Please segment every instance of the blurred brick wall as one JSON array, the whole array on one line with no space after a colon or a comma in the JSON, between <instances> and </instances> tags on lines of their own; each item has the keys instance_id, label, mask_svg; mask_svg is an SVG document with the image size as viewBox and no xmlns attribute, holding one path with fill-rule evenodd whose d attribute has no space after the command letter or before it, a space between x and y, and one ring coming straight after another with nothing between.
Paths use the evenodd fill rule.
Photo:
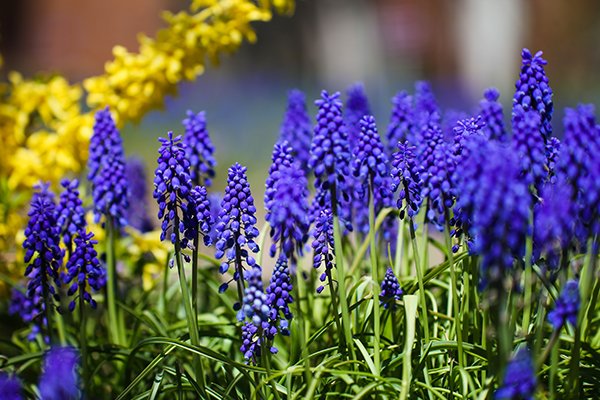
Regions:
<instances>
[{"instance_id":1,"label":"blurred brick wall","mask_svg":"<svg viewBox=\"0 0 600 400\"><path fill-rule=\"evenodd\" d=\"M112 47L117 44L123 45L129 49L137 49L137 34L141 32L151 35L164 25L160 16L162 10L173 8L185 8L188 2L173 0L21 0L17 2L6 2L0 7L2 28L1 46L7 69L15 69L29 74L38 71L59 72L68 76L72 79L78 79L102 72L105 61L110 60Z\"/></svg>"}]
</instances>

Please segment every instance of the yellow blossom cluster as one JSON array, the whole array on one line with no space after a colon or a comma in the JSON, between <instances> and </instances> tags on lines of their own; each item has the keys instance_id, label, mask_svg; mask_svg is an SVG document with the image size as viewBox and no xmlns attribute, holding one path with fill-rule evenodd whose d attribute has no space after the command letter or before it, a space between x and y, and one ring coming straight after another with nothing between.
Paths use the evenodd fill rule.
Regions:
<instances>
[{"instance_id":1,"label":"yellow blossom cluster","mask_svg":"<svg viewBox=\"0 0 600 400\"><path fill-rule=\"evenodd\" d=\"M166 13L162 16L168 25L153 38L143 35L139 37L139 50L129 51L120 45L113 48L114 59L106 63L104 74L86 79L80 84L70 84L65 78L56 75L26 79L16 72L9 73L7 82L0 84L0 252L3 256L0 262L0 272L7 267L8 255L15 250L15 236L24 223L25 209L33 185L40 181L50 181L56 190L61 177L80 174L85 167L94 111L108 105L120 126L127 121L139 121L148 111L163 107L165 96L176 94L177 84L182 81L194 79L204 72L206 61L217 62L220 54L235 51L245 40L251 42L256 40L251 22L271 20L273 8L278 12L288 14L294 11L294 0L192 0L189 10L176 13Z\"/></svg>"}]
</instances>

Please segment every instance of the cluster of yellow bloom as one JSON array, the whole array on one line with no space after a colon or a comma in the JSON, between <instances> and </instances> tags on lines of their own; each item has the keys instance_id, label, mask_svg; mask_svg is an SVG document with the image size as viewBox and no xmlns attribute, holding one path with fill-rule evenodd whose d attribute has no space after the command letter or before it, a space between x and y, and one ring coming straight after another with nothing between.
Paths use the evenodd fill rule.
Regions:
<instances>
[{"instance_id":1,"label":"cluster of yellow bloom","mask_svg":"<svg viewBox=\"0 0 600 400\"><path fill-rule=\"evenodd\" d=\"M10 73L8 82L0 84L0 206L0 267L7 264L8 254L13 251L15 234L23 227L24 209L34 184L40 181L50 181L55 188L62 176L79 174L85 166L93 122L93 112L102 107L109 106L117 122L137 121L150 110L162 107L166 95L175 95L178 82L194 79L203 72L207 61L217 62L219 54L235 51L245 40L252 42L256 39L251 22L271 20L273 8L281 13L293 13L295 0L192 0L189 10L163 16L168 25L153 38L143 36L139 37L140 46L138 52L131 52L118 45L113 50L114 59L105 64L105 74L84 80L83 84L71 84L60 75L27 80L17 73ZM84 104L89 107L85 110L81 109Z\"/></svg>"}]
</instances>

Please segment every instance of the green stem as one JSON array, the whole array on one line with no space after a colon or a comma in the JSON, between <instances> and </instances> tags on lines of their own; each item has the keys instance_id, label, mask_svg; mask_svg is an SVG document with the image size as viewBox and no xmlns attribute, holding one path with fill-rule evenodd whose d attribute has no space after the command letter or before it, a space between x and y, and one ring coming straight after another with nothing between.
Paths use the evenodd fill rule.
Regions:
<instances>
[{"instance_id":1,"label":"green stem","mask_svg":"<svg viewBox=\"0 0 600 400\"><path fill-rule=\"evenodd\" d=\"M175 255L180 285L182 293L182 300L185 310L191 344L198 347L200 344L197 321L194 317L189 291L186 279L184 267L181 252L179 232L177 228L174 228L175 236ZM196 354L194 357L198 373L196 377L198 379L201 390L205 391L205 378L200 356ZM179 219L177 214L174 219L173 226L178 228L179 224Z\"/></svg>"},{"instance_id":2,"label":"green stem","mask_svg":"<svg viewBox=\"0 0 600 400\"><path fill-rule=\"evenodd\" d=\"M374 333L374 365L376 374L379 375L380 371L380 306L379 301L380 283L377 259L375 234L370 235L370 254L373 283ZM374 205L374 200L372 184L370 181L369 188L369 224L371 232L375 232L374 224L375 220Z\"/></svg>"},{"instance_id":3,"label":"green stem","mask_svg":"<svg viewBox=\"0 0 600 400\"><path fill-rule=\"evenodd\" d=\"M417 273L419 292L419 297L422 311L419 314L421 321L421 325L423 325L425 345L429 342L430 338L429 331L427 306L425 294L423 272L421 267L419 253L414 226L414 221L409 217L409 229L413 251L413 256ZM423 226L423 230L426 231L426 226ZM428 233L424 232L424 236L426 237ZM424 251L426 251L426 247L424 247Z\"/></svg>"},{"instance_id":4,"label":"green stem","mask_svg":"<svg viewBox=\"0 0 600 400\"><path fill-rule=\"evenodd\" d=\"M404 351L402 374L402 383L401 387L400 400L407 400L409 393L412 374L412 352L415 336L415 325L418 302L416 296L412 295L404 295L404 301L406 321L406 331Z\"/></svg>"},{"instance_id":5,"label":"green stem","mask_svg":"<svg viewBox=\"0 0 600 400\"><path fill-rule=\"evenodd\" d=\"M106 250L107 268L107 302L109 326L109 332L112 342L116 344L121 345L117 316L116 303L116 264L115 249L116 245L115 230L115 226L112 217L107 216L106 220L107 246Z\"/></svg>"},{"instance_id":6,"label":"green stem","mask_svg":"<svg viewBox=\"0 0 600 400\"><path fill-rule=\"evenodd\" d=\"M310 369L309 349L306 343L307 331L306 321L304 316L305 314L302 308L302 304L304 299L305 293L304 282L300 265L296 265L296 283L294 286L295 295L297 307L296 306L297 317L296 319L299 325L299 341L301 349L301 356L303 360L304 368L304 373L307 386L310 386L310 382L312 379L312 375Z\"/></svg>"},{"instance_id":7,"label":"green stem","mask_svg":"<svg viewBox=\"0 0 600 400\"><path fill-rule=\"evenodd\" d=\"M336 204L335 189L332 194L332 201L334 210L333 217L334 245L336 256L335 258L338 277L338 289L340 304L342 315L342 329L344 332L345 342L351 353L352 359L356 359L354 347L352 340L352 335L346 293L347 295L346 288L344 264L343 256L342 239Z\"/></svg>"},{"instance_id":8,"label":"green stem","mask_svg":"<svg viewBox=\"0 0 600 400\"><path fill-rule=\"evenodd\" d=\"M532 258L532 239L531 235L528 235L526 242L525 264L524 277L524 309L522 323L522 330L525 337L527 337L529 333L529 329L531 313L531 301L533 288L532 287L533 283L532 282L533 278L532 273L531 256Z\"/></svg>"},{"instance_id":9,"label":"green stem","mask_svg":"<svg viewBox=\"0 0 600 400\"><path fill-rule=\"evenodd\" d=\"M86 333L85 318L84 299L83 295L84 293L84 289L83 285L80 285L79 290L79 305L80 327L80 337L79 337L81 353L81 366L83 382L87 383L88 370L87 363L87 342ZM84 387L84 389L88 389L87 392L90 392L88 387Z\"/></svg>"},{"instance_id":10,"label":"green stem","mask_svg":"<svg viewBox=\"0 0 600 400\"><path fill-rule=\"evenodd\" d=\"M194 313L194 319L197 321L199 313L198 296L198 254L199 238L197 234L193 241L192 262L192 309Z\"/></svg>"},{"instance_id":11,"label":"green stem","mask_svg":"<svg viewBox=\"0 0 600 400\"><path fill-rule=\"evenodd\" d=\"M445 225L445 238L447 255L449 263L451 277L452 297L456 337L458 350L458 361L461 368L465 366L464 363L463 344L462 335L462 326L461 315L459 309L459 297L456 272L454 262L454 258L449 228L447 222ZM446 221L448 221L448 213L446 209Z\"/></svg>"},{"instance_id":12,"label":"green stem","mask_svg":"<svg viewBox=\"0 0 600 400\"><path fill-rule=\"evenodd\" d=\"M404 226L404 220L398 218L398 230L396 244L396 249L394 263L394 271L398 279L402 274L402 258L407 256L404 253L404 235L405 231Z\"/></svg>"}]
</instances>

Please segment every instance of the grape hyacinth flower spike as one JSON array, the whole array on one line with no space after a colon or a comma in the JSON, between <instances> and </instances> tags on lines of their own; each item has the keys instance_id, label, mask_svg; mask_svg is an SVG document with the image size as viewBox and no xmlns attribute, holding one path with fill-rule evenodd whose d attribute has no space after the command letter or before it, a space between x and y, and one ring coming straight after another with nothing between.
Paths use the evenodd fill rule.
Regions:
<instances>
[{"instance_id":1,"label":"grape hyacinth flower spike","mask_svg":"<svg viewBox=\"0 0 600 400\"><path fill-rule=\"evenodd\" d=\"M70 347L57 347L50 350L46 355L44 361L44 369L40 379L39 388L42 400L76 400L81 398L81 393L79 389L79 377L77 371L79 356L76 350Z\"/></svg>"},{"instance_id":2,"label":"grape hyacinth flower spike","mask_svg":"<svg viewBox=\"0 0 600 400\"><path fill-rule=\"evenodd\" d=\"M411 135L413 129L414 117L413 98L406 91L401 91L394 96L392 100L392 111L386 135L386 154L391 158L393 157L393 153L397 150L397 143L407 141Z\"/></svg>"},{"instance_id":3,"label":"grape hyacinth flower spike","mask_svg":"<svg viewBox=\"0 0 600 400\"><path fill-rule=\"evenodd\" d=\"M136 157L127 158L125 168L126 178L129 188L129 196L127 212L127 220L130 226L142 233L150 232L154 229L153 222L149 215L149 206L147 201L148 185L145 165L143 161Z\"/></svg>"},{"instance_id":4,"label":"grape hyacinth flower spike","mask_svg":"<svg viewBox=\"0 0 600 400\"><path fill-rule=\"evenodd\" d=\"M553 93L546 75L544 67L548 62L542 56L542 52L538 51L534 56L529 49L525 48L522 51L522 63L520 75L515 85L516 89L513 100L513 108L520 106L526 111L534 111L540 116L540 133L543 139L544 146L552 133L552 128L551 121L553 113Z\"/></svg>"},{"instance_id":5,"label":"grape hyacinth flower spike","mask_svg":"<svg viewBox=\"0 0 600 400\"><path fill-rule=\"evenodd\" d=\"M97 253L93 246L98 242L92 239L94 235L90 232L80 231L74 240L75 246L75 250L66 265L67 270L67 274L64 280L65 284L73 282L69 289L67 294L70 296L78 292L80 307L85 302L89 303L92 308L96 309L96 302L93 298L87 286L97 292L101 290L106 282L105 271L101 265L97 257ZM73 311L76 304L74 299L69 305L69 310Z\"/></svg>"},{"instance_id":6,"label":"grape hyacinth flower spike","mask_svg":"<svg viewBox=\"0 0 600 400\"><path fill-rule=\"evenodd\" d=\"M270 250L271 257L275 255L278 245L280 249L280 253L284 255L294 264L297 257L303 255L303 248L308 238L309 223L307 198L309 194L307 181L303 171L294 165L280 169L280 176L273 185L272 198L271 204L267 211L266 219L271 227L270 235L273 241Z\"/></svg>"},{"instance_id":7,"label":"grape hyacinth flower spike","mask_svg":"<svg viewBox=\"0 0 600 400\"><path fill-rule=\"evenodd\" d=\"M405 214L412 220L418 213L421 203L422 182L415 155L416 147L412 146L406 141L397 143L398 151L394 153L392 162L391 175L392 180L391 184L391 188L393 192L399 191L399 197L397 203L397 207L400 212L400 218L403 219Z\"/></svg>"},{"instance_id":8,"label":"grape hyacinth flower spike","mask_svg":"<svg viewBox=\"0 0 600 400\"><path fill-rule=\"evenodd\" d=\"M348 131L348 140L350 144L350 149L354 149L358 143L361 135L361 127L360 120L365 116L371 114L369 102L365 92L364 84L360 83L357 83L350 86L347 90L347 100L345 106L345 121Z\"/></svg>"},{"instance_id":9,"label":"grape hyacinth flower spike","mask_svg":"<svg viewBox=\"0 0 600 400\"><path fill-rule=\"evenodd\" d=\"M547 174L546 163L546 149L543 138L540 133L541 125L541 118L535 111L527 111L519 105L514 108L512 121L513 129L513 137L512 144L519 157L521 164L521 169L528 185L534 185L539 191L543 182L546 178Z\"/></svg>"},{"instance_id":10,"label":"grape hyacinth flower spike","mask_svg":"<svg viewBox=\"0 0 600 400\"><path fill-rule=\"evenodd\" d=\"M483 124L482 128L487 137L491 140L496 140L502 142L507 142L507 133L504 121L503 109L501 104L498 100L500 95L499 91L495 88L487 88L484 93L484 98L479 103L479 108L478 113L481 117Z\"/></svg>"},{"instance_id":11,"label":"grape hyacinth flower spike","mask_svg":"<svg viewBox=\"0 0 600 400\"><path fill-rule=\"evenodd\" d=\"M189 110L187 112L187 118L183 120L185 131L183 139L187 158L190 164L190 176L194 185L210 187L215 174L216 161L213 155L215 150L208 133L205 112L200 112L196 114Z\"/></svg>"},{"instance_id":12,"label":"grape hyacinth flower spike","mask_svg":"<svg viewBox=\"0 0 600 400\"><path fill-rule=\"evenodd\" d=\"M548 313L548 320L556 330L561 329L564 324L568 322L573 326L576 326L578 314L580 306L580 297L578 280L568 280L566 283L560 295L556 301L554 309Z\"/></svg>"},{"instance_id":13,"label":"grape hyacinth flower spike","mask_svg":"<svg viewBox=\"0 0 600 400\"><path fill-rule=\"evenodd\" d=\"M379 295L380 303L386 309L390 309L393 311L395 311L397 307L396 302L400 300L403 293L397 278L394 273L392 268L388 267L385 274L384 278L381 284L381 290Z\"/></svg>"},{"instance_id":14,"label":"grape hyacinth flower spike","mask_svg":"<svg viewBox=\"0 0 600 400\"><path fill-rule=\"evenodd\" d=\"M88 161L88 178L91 182L94 205L94 219L98 223L102 216L106 217L110 224L114 224L115 228L120 229L127 225L128 193L128 186L125 176L125 159L120 135L116 127L108 108L96 112L93 136L90 140L90 155Z\"/></svg>"},{"instance_id":15,"label":"grape hyacinth flower spike","mask_svg":"<svg viewBox=\"0 0 600 400\"><path fill-rule=\"evenodd\" d=\"M335 264L333 263L335 252L333 230L333 217L331 211L328 209L319 209L317 217L315 219L315 226L312 232L313 238L312 247L314 252L313 263L313 267L316 269L320 268L321 264L325 264L325 271L320 276L320 281L325 282L329 277L329 284L331 284L331 271ZM323 284L317 288L317 293L321 293L324 288Z\"/></svg>"},{"instance_id":16,"label":"grape hyacinth flower spike","mask_svg":"<svg viewBox=\"0 0 600 400\"><path fill-rule=\"evenodd\" d=\"M275 265L269 285L266 290L267 299L270 309L270 316L271 324L275 325L277 320L279 320L278 331L286 336L290 334L289 329L289 323L293 317L291 312L289 306L293 301L292 293L292 283L290 275L290 270L286 259L284 255L280 255ZM284 317L280 319L281 315Z\"/></svg>"},{"instance_id":17,"label":"grape hyacinth flower spike","mask_svg":"<svg viewBox=\"0 0 600 400\"><path fill-rule=\"evenodd\" d=\"M529 350L525 348L520 348L507 366L502 386L495 392L494 398L498 400L507 400L522 399L533 400L537 384L533 364Z\"/></svg>"},{"instance_id":18,"label":"grape hyacinth flower spike","mask_svg":"<svg viewBox=\"0 0 600 400\"><path fill-rule=\"evenodd\" d=\"M60 240L60 231L57 222L56 206L53 200L53 196L48 190L48 185L41 185L33 195L30 206L29 219L25 232L25 240L23 244L25 251L24 261L27 265L24 276L29 277L26 294L27 298L32 302L32 306L34 323L39 327L46 326L51 336L51 319L50 314L54 300L58 301L58 289L61 285L59 271L64 254L59 246Z\"/></svg>"},{"instance_id":19,"label":"grape hyacinth flower spike","mask_svg":"<svg viewBox=\"0 0 600 400\"><path fill-rule=\"evenodd\" d=\"M60 228L60 232L64 243L70 253L72 251L73 239L77 232L84 231L87 227L87 223L85 219L85 212L78 192L79 182L77 179L71 180L65 179L61 181L61 185L64 189L60 196L57 211L57 223Z\"/></svg>"},{"instance_id":20,"label":"grape hyacinth flower spike","mask_svg":"<svg viewBox=\"0 0 600 400\"><path fill-rule=\"evenodd\" d=\"M7 400L21 400L24 398L22 396L21 383L17 376L12 376L4 372L0 372L0 398Z\"/></svg>"},{"instance_id":21,"label":"grape hyacinth flower spike","mask_svg":"<svg viewBox=\"0 0 600 400\"><path fill-rule=\"evenodd\" d=\"M271 157L272 163L269 168L268 175L265 184L265 188L264 203L266 212L269 213L273 205L273 199L275 195L275 185L277 182L283 175L280 170L283 168L288 168L293 165L294 160L292 147L286 141L275 143Z\"/></svg>"},{"instance_id":22,"label":"grape hyacinth flower spike","mask_svg":"<svg viewBox=\"0 0 600 400\"><path fill-rule=\"evenodd\" d=\"M296 89L288 92L288 102L287 107L280 130L280 142L286 141L292 148L293 155L295 160L303 171L308 171L308 165L310 157L310 151L312 136L312 127L310 118L308 114L304 93Z\"/></svg>"},{"instance_id":23,"label":"grape hyacinth flower spike","mask_svg":"<svg viewBox=\"0 0 600 400\"><path fill-rule=\"evenodd\" d=\"M215 257L219 259L226 257L219 269L222 274L226 273L229 269L230 264L234 264L233 280L237 281L238 293L241 303L243 296L245 263L250 267L254 267L256 262L249 252L258 253L259 247L254 240L260 235L255 225L257 221L255 216L256 210L246 175L247 168L236 163L229 168L227 185L216 225L217 236ZM227 290L228 282L221 286L220 291Z\"/></svg>"}]
</instances>

